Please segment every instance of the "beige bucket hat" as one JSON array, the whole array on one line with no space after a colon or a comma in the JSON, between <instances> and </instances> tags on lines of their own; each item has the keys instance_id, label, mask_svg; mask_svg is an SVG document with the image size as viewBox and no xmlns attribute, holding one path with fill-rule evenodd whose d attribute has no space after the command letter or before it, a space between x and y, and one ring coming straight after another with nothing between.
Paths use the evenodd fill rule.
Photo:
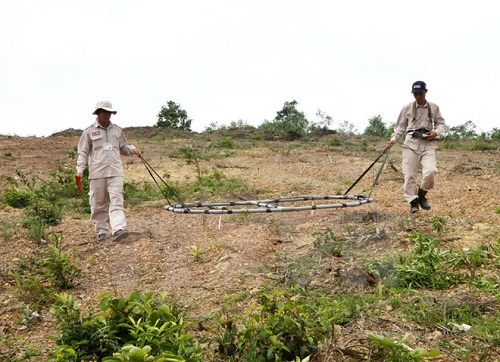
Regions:
<instances>
[{"instance_id":1,"label":"beige bucket hat","mask_svg":"<svg viewBox=\"0 0 500 362\"><path fill-rule=\"evenodd\" d=\"M105 101L101 101L97 102L95 109L93 113L95 115L97 114L97 110L102 109L110 112L114 114L115 114L118 112L114 110L110 101L104 100Z\"/></svg>"}]
</instances>

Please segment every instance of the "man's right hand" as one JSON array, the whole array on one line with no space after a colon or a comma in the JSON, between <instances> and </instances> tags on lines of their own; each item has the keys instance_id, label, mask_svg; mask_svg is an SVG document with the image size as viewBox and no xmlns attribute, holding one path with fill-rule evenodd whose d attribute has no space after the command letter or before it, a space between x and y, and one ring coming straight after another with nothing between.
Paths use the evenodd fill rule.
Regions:
<instances>
[{"instance_id":1,"label":"man's right hand","mask_svg":"<svg viewBox=\"0 0 500 362\"><path fill-rule=\"evenodd\" d=\"M391 140L389 141L388 141L386 145L386 149L388 149L392 148L392 147L396 142Z\"/></svg>"}]
</instances>

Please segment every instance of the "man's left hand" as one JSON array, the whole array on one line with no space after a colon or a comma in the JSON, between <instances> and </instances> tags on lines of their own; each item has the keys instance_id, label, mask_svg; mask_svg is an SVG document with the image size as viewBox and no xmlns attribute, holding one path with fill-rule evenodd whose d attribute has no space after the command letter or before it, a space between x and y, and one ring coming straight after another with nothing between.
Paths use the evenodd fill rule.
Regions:
<instances>
[{"instance_id":1,"label":"man's left hand","mask_svg":"<svg viewBox=\"0 0 500 362\"><path fill-rule=\"evenodd\" d=\"M434 140L437 138L437 133L435 131L431 131L427 133L426 132L426 137L425 139L429 141L433 141Z\"/></svg>"}]
</instances>

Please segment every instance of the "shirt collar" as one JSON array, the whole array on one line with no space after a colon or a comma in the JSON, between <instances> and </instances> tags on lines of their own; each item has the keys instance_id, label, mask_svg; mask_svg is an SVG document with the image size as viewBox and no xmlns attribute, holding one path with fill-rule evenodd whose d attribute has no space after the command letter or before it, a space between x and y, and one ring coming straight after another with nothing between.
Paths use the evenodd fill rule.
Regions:
<instances>
[{"instance_id":1,"label":"shirt collar","mask_svg":"<svg viewBox=\"0 0 500 362\"><path fill-rule=\"evenodd\" d=\"M113 122L109 121L108 126L109 127L105 128L99 124L98 120L96 119L94 123L94 127L97 128L103 129L106 130L111 128L112 127L112 123Z\"/></svg>"}]
</instances>

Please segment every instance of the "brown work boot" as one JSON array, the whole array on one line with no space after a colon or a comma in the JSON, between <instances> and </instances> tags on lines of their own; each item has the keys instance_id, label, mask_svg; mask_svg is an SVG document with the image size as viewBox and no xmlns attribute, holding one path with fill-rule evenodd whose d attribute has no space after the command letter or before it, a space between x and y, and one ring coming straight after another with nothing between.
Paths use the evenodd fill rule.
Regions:
<instances>
[{"instance_id":1,"label":"brown work boot","mask_svg":"<svg viewBox=\"0 0 500 362\"><path fill-rule=\"evenodd\" d=\"M422 209L426 210L430 210L431 208L431 206L425 196L427 193L427 191L420 189L418 191L418 202Z\"/></svg>"},{"instance_id":2,"label":"brown work boot","mask_svg":"<svg viewBox=\"0 0 500 362\"><path fill-rule=\"evenodd\" d=\"M416 198L410 202L410 209L411 213L415 213L419 211L419 200L420 199Z\"/></svg>"}]
</instances>

